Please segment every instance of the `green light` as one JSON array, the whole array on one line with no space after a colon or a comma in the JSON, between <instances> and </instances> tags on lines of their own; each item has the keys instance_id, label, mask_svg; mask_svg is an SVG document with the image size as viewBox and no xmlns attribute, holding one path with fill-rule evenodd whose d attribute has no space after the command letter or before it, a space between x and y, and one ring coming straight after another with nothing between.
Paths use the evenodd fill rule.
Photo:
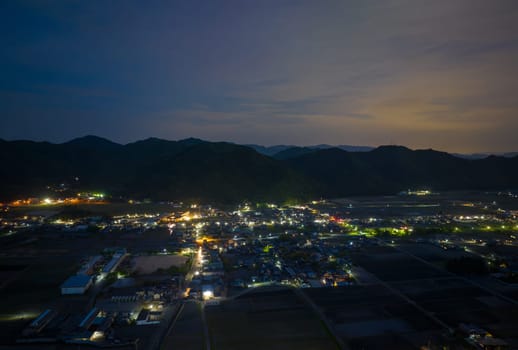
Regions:
<instances>
[{"instance_id":1,"label":"green light","mask_svg":"<svg viewBox=\"0 0 518 350\"><path fill-rule=\"evenodd\" d=\"M265 253L269 253L270 249L274 247L270 245L266 245L263 249L264 254Z\"/></svg>"}]
</instances>

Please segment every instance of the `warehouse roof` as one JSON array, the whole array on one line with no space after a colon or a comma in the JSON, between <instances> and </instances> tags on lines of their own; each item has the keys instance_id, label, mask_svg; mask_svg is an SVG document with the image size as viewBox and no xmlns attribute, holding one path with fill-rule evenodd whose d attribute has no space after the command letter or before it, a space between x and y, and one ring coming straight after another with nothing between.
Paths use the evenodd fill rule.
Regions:
<instances>
[{"instance_id":1,"label":"warehouse roof","mask_svg":"<svg viewBox=\"0 0 518 350\"><path fill-rule=\"evenodd\" d=\"M74 288L87 287L90 282L92 278L92 276L84 275L76 275L69 277L61 286L61 288Z\"/></svg>"}]
</instances>

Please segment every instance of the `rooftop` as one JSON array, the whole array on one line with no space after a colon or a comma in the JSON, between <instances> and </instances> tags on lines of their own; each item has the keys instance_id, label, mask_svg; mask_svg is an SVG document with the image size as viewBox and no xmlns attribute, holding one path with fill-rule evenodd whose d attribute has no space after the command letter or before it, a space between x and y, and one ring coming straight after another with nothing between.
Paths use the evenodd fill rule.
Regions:
<instances>
[{"instance_id":1,"label":"rooftop","mask_svg":"<svg viewBox=\"0 0 518 350\"><path fill-rule=\"evenodd\" d=\"M90 282L92 278L91 276L85 275L76 275L69 277L61 286L61 288L71 288L86 287Z\"/></svg>"}]
</instances>

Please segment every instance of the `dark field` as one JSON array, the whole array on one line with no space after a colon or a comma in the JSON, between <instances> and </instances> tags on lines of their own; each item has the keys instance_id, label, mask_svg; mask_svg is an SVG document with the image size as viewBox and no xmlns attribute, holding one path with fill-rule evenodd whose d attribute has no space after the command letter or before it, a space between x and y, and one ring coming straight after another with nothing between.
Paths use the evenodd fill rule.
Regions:
<instances>
[{"instance_id":1,"label":"dark field","mask_svg":"<svg viewBox=\"0 0 518 350\"><path fill-rule=\"evenodd\" d=\"M202 314L202 307L200 304L193 302L187 302L184 306L175 323L171 333L166 336L162 345L162 349L185 349L200 350L205 349L205 343L203 331Z\"/></svg>"},{"instance_id":2,"label":"dark field","mask_svg":"<svg viewBox=\"0 0 518 350\"><path fill-rule=\"evenodd\" d=\"M393 251L392 253L375 255L370 253L354 255L352 260L357 264L376 276L383 281L399 281L420 279L446 277L446 273L424 263L400 253Z\"/></svg>"},{"instance_id":3,"label":"dark field","mask_svg":"<svg viewBox=\"0 0 518 350\"><path fill-rule=\"evenodd\" d=\"M354 349L376 349L379 342L384 342L393 348L414 349L417 344L411 345L411 341L406 336L426 333L430 336L437 336L441 334L441 327L425 315L420 314L418 310L403 299L394 294L389 290L379 285L361 286L325 289L309 289L305 291L325 313L328 318L332 321L339 335Z\"/></svg>"},{"instance_id":4,"label":"dark field","mask_svg":"<svg viewBox=\"0 0 518 350\"><path fill-rule=\"evenodd\" d=\"M508 300L497 290L486 290L485 284L489 283L490 277L474 279L457 276L444 270L445 260L467 254L462 251L447 251L431 244L384 244L383 246L365 247L352 256L353 263L372 274L374 278L366 279L365 285L326 289L310 289L304 290L324 312L333 324L336 331L352 349L377 349L382 348L407 349L417 349L428 341L433 345L459 346L459 339L451 334L449 330L456 330L461 323L474 324L507 341L511 349L518 349L518 311L517 300Z\"/></svg>"},{"instance_id":5,"label":"dark field","mask_svg":"<svg viewBox=\"0 0 518 350\"><path fill-rule=\"evenodd\" d=\"M218 306L211 306L205 308L213 349L302 349L337 349L337 345L322 323L295 294L291 289L273 292L255 293L241 296L237 299L225 302Z\"/></svg>"}]
</instances>

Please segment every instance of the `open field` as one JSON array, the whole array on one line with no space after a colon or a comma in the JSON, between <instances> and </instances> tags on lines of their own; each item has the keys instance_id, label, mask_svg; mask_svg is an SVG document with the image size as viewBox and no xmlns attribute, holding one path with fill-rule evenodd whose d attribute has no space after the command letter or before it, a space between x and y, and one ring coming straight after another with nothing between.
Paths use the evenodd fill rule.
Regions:
<instances>
[{"instance_id":1,"label":"open field","mask_svg":"<svg viewBox=\"0 0 518 350\"><path fill-rule=\"evenodd\" d=\"M60 285L67 277L75 271L75 266L62 259L51 259L47 260L37 259L8 259L2 258L0 261L4 268L8 266L23 266L23 269L17 270L15 275L0 288L0 344L11 341L12 334L18 334L27 324L32 319L47 308L54 305L59 306L55 303L60 295Z\"/></svg>"},{"instance_id":2,"label":"open field","mask_svg":"<svg viewBox=\"0 0 518 350\"><path fill-rule=\"evenodd\" d=\"M301 350L308 349L337 349L337 345L318 318L296 296L292 290L283 290L270 292L245 294L237 299L224 302L217 306L211 306L205 307L210 336L213 348L217 350L236 349L281 349L285 350L294 349Z\"/></svg>"},{"instance_id":3,"label":"open field","mask_svg":"<svg viewBox=\"0 0 518 350\"><path fill-rule=\"evenodd\" d=\"M170 204L150 203L131 204L129 203L106 203L100 204L94 203L92 204L62 205L43 205L21 206L15 206L11 207L11 212L14 214L40 215L47 216L53 215L58 213L65 209L71 209L81 211L87 211L99 215L121 215L143 213L165 213L179 210Z\"/></svg>"},{"instance_id":4,"label":"open field","mask_svg":"<svg viewBox=\"0 0 518 350\"><path fill-rule=\"evenodd\" d=\"M395 252L391 252L393 253L376 255L370 253L368 254L358 254L352 257L354 262L376 276L383 281L397 281L432 278L447 277L446 273L436 269L420 261L407 256L401 253Z\"/></svg>"},{"instance_id":5,"label":"open field","mask_svg":"<svg viewBox=\"0 0 518 350\"><path fill-rule=\"evenodd\" d=\"M138 256L133 258L134 266L134 270L141 274L149 274L154 272L158 269L166 269L172 266L181 266L185 264L188 259L187 257L178 255L157 255L153 256Z\"/></svg>"},{"instance_id":6,"label":"open field","mask_svg":"<svg viewBox=\"0 0 518 350\"><path fill-rule=\"evenodd\" d=\"M352 349L377 349L383 342L387 348L410 349L416 349L419 345L412 342L406 335L425 335L431 337L439 337L442 331L441 327L425 315L420 313L403 299L382 286L378 285L363 286L336 288L314 289L304 290L324 312L326 316L334 325L337 332Z\"/></svg>"},{"instance_id":7,"label":"open field","mask_svg":"<svg viewBox=\"0 0 518 350\"><path fill-rule=\"evenodd\" d=\"M420 243L413 243L398 243L398 247L399 247L406 251L431 263L437 264L442 267L444 265L443 262L450 259L458 258L464 256L471 256L463 250L446 250L436 245Z\"/></svg>"},{"instance_id":8,"label":"open field","mask_svg":"<svg viewBox=\"0 0 518 350\"><path fill-rule=\"evenodd\" d=\"M443 267L448 259L468 254L463 251L446 251L439 247L427 244L414 244L407 243L363 248L362 252L357 252L352 255L353 263L373 275L368 285L326 289L309 289L305 291L324 312L344 341L353 349L376 349L383 347L402 349L414 349L424 345L423 339L428 339L433 345L456 344L460 339L450 336L447 329L456 329L461 323L474 324L505 340L513 350L518 348L518 306L513 302L500 297L497 289L496 294L478 286L479 281L457 276L445 271Z\"/></svg>"},{"instance_id":9,"label":"open field","mask_svg":"<svg viewBox=\"0 0 518 350\"><path fill-rule=\"evenodd\" d=\"M329 201L339 206L347 206L352 216L357 217L380 216L386 217L395 216L407 216L436 214L440 212L445 212L452 215L460 214L465 215L487 214L487 210L477 203L486 202L490 203L494 202L498 203L498 207L504 209L512 209L516 208L516 199L504 196L500 196L495 192L463 191L447 191L447 192L425 196L401 196L397 195L377 196L365 196L342 198L336 199Z\"/></svg>"},{"instance_id":10,"label":"open field","mask_svg":"<svg viewBox=\"0 0 518 350\"><path fill-rule=\"evenodd\" d=\"M337 288L309 289L305 291L324 312L340 335L352 349L379 349L382 343L386 347L402 349L415 349L424 344L422 339L430 339L433 344L448 344L455 343L456 339L449 336L444 328L404 299L381 285ZM422 308L454 329L461 323L470 323L475 324L506 340L510 344L512 349L517 348L518 310L516 306L494 297L480 289L467 285L463 281L454 279L435 280L408 282L398 282L392 285Z\"/></svg>"},{"instance_id":11,"label":"open field","mask_svg":"<svg viewBox=\"0 0 518 350\"><path fill-rule=\"evenodd\" d=\"M161 349L183 349L202 350L206 349L203 331L202 314L202 305L194 302L187 302L184 306L170 333L165 338Z\"/></svg>"},{"instance_id":12,"label":"open field","mask_svg":"<svg viewBox=\"0 0 518 350\"><path fill-rule=\"evenodd\" d=\"M1 313L7 313L15 311L20 312L19 307L22 304L24 309L31 310L34 308L39 311L47 301L48 302L60 295L60 291L59 287L66 278L75 272L75 268L74 264L67 263L63 260L42 261L25 259L17 262L24 262L27 266L24 270L19 272L17 276L0 290L0 307Z\"/></svg>"}]
</instances>

